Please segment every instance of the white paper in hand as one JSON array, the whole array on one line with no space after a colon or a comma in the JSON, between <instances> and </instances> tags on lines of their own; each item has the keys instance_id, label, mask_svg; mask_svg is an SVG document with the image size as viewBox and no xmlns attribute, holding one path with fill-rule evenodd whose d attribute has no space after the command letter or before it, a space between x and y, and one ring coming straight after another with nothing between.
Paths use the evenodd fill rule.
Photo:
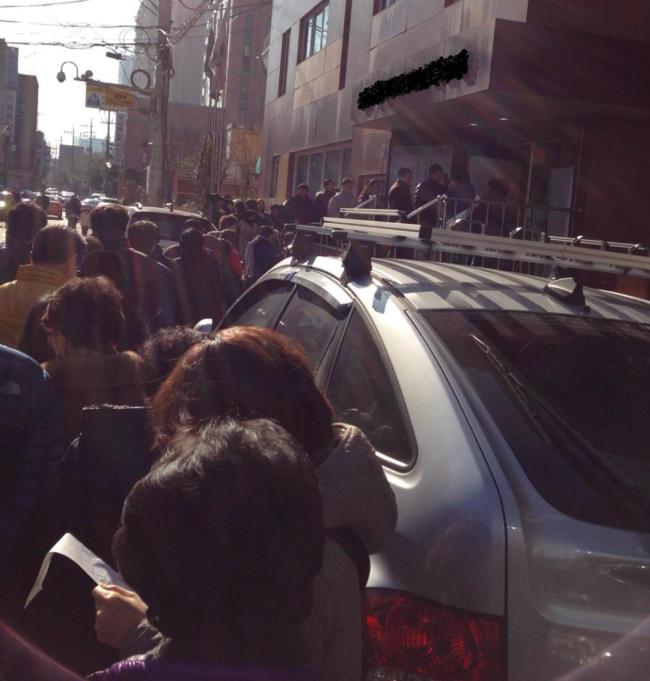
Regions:
<instances>
[{"instance_id":1,"label":"white paper in hand","mask_svg":"<svg viewBox=\"0 0 650 681\"><path fill-rule=\"evenodd\" d=\"M98 557L72 535L67 532L52 548L45 556L36 580L28 596L24 607L26 608L33 599L41 590L51 562L52 554L56 553L64 556L76 563L96 584L113 584L127 589L131 589L113 568Z\"/></svg>"}]
</instances>

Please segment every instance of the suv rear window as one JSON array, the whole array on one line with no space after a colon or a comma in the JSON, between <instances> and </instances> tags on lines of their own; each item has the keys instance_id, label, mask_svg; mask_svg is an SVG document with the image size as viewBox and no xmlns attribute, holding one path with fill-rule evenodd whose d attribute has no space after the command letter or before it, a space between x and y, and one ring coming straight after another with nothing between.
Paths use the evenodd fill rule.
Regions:
<instances>
[{"instance_id":1,"label":"suv rear window","mask_svg":"<svg viewBox=\"0 0 650 681\"><path fill-rule=\"evenodd\" d=\"M519 461L531 482L547 501L566 514L585 521L628 529L650 529L650 408L650 325L558 315L485 311L423 311L425 319L455 357Z\"/></svg>"}]
</instances>

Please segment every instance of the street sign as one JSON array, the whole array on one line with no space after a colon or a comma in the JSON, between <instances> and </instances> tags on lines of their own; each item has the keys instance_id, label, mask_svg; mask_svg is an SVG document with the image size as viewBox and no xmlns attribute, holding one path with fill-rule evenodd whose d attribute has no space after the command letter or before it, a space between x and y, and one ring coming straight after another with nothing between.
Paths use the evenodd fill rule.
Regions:
<instances>
[{"instance_id":1,"label":"street sign","mask_svg":"<svg viewBox=\"0 0 650 681\"><path fill-rule=\"evenodd\" d=\"M126 86L100 83L86 83L86 107L114 111L124 111L141 106L135 90Z\"/></svg>"}]
</instances>

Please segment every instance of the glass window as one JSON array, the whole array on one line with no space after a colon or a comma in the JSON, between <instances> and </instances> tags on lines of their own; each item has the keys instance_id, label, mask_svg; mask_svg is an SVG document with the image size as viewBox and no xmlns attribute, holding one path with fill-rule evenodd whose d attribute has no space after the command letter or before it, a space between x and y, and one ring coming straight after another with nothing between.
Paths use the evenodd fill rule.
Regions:
<instances>
[{"instance_id":1,"label":"glass window","mask_svg":"<svg viewBox=\"0 0 650 681\"><path fill-rule=\"evenodd\" d=\"M422 314L459 363L532 483L548 502L563 512L584 521L623 528L648 530L650 526L650 402L647 395L650 382L650 326L607 320L534 313L427 311Z\"/></svg>"},{"instance_id":2,"label":"glass window","mask_svg":"<svg viewBox=\"0 0 650 681\"><path fill-rule=\"evenodd\" d=\"M286 93L288 69L288 65L290 41L290 35L291 31L290 29L284 33L282 37L281 52L280 69L278 91L278 98Z\"/></svg>"},{"instance_id":3,"label":"glass window","mask_svg":"<svg viewBox=\"0 0 650 681\"><path fill-rule=\"evenodd\" d=\"M346 331L330 381L327 393L337 420L357 426L364 432L379 452L404 463L412 461L412 449L395 388L373 337L360 315L355 312Z\"/></svg>"},{"instance_id":4,"label":"glass window","mask_svg":"<svg viewBox=\"0 0 650 681\"><path fill-rule=\"evenodd\" d=\"M301 60L307 59L318 52L326 46L329 17L329 3L320 3L310 14L303 18L301 25L301 34L302 38L301 42L300 57Z\"/></svg>"},{"instance_id":5,"label":"glass window","mask_svg":"<svg viewBox=\"0 0 650 681\"><path fill-rule=\"evenodd\" d=\"M310 156L310 163L309 178L308 182L311 188L316 188L322 186L323 172L323 153L317 153Z\"/></svg>"},{"instance_id":6,"label":"glass window","mask_svg":"<svg viewBox=\"0 0 650 681\"><path fill-rule=\"evenodd\" d=\"M341 167L342 151L338 148L337 150L327 151L325 159L325 167L324 178L331 178L338 187L340 185L341 175Z\"/></svg>"},{"instance_id":7,"label":"glass window","mask_svg":"<svg viewBox=\"0 0 650 681\"><path fill-rule=\"evenodd\" d=\"M347 147L343 149L343 152L342 177L349 177L351 174L351 169L352 151L351 147Z\"/></svg>"},{"instance_id":8,"label":"glass window","mask_svg":"<svg viewBox=\"0 0 650 681\"><path fill-rule=\"evenodd\" d=\"M275 330L297 341L303 348L307 356L311 370L316 370L325 351L331 341L339 321L334 312L321 298L311 291L299 285L297 291L282 316Z\"/></svg>"},{"instance_id":9,"label":"glass window","mask_svg":"<svg viewBox=\"0 0 650 681\"><path fill-rule=\"evenodd\" d=\"M308 155L298 156L296 167L296 172L295 185L294 190L300 183L306 183L308 179L309 157Z\"/></svg>"},{"instance_id":10,"label":"glass window","mask_svg":"<svg viewBox=\"0 0 650 681\"><path fill-rule=\"evenodd\" d=\"M277 197L278 195L279 169L280 171L280 156L274 156L272 160L271 192L270 197Z\"/></svg>"},{"instance_id":11,"label":"glass window","mask_svg":"<svg viewBox=\"0 0 650 681\"><path fill-rule=\"evenodd\" d=\"M254 326L269 328L275 323L277 315L288 299L293 287L292 283L276 280L268 280L258 284L248 291L244 296L227 314L220 328L227 328L235 325Z\"/></svg>"}]
</instances>

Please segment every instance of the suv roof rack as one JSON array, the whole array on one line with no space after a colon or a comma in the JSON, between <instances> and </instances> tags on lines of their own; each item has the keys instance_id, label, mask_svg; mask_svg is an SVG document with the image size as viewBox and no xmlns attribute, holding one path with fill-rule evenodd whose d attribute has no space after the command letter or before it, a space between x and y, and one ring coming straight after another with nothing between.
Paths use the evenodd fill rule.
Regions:
<instances>
[{"instance_id":1,"label":"suv roof rack","mask_svg":"<svg viewBox=\"0 0 650 681\"><path fill-rule=\"evenodd\" d=\"M650 278L650 259L648 249L638 244L611 243L581 238L550 237L541 233L542 240L524 240L519 233L513 233L513 238L426 227L415 224L344 218L325 218L321 225L296 225L297 231L310 232L321 236L340 247L343 242L358 241L400 248L413 249L426 257L435 252L476 256L558 267L597 271L614 274Z\"/></svg>"}]
</instances>

